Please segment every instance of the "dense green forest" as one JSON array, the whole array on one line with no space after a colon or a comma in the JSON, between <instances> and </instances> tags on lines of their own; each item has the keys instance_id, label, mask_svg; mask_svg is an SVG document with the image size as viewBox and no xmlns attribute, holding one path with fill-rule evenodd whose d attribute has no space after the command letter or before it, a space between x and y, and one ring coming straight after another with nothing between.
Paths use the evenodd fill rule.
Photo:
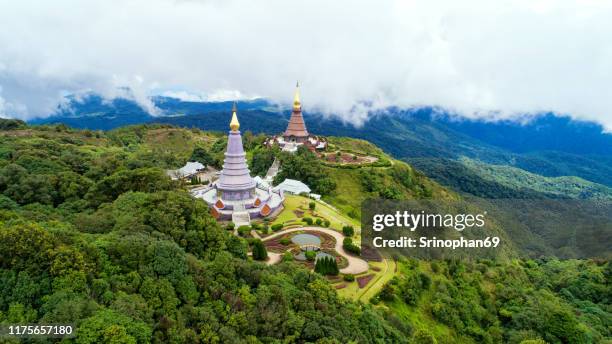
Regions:
<instances>
[{"instance_id":1,"label":"dense green forest","mask_svg":"<svg viewBox=\"0 0 612 344\"><path fill-rule=\"evenodd\" d=\"M247 259L247 243L224 230L212 219L204 203L194 200L177 184L170 181L159 166L171 165L189 157L194 144L213 150L217 137L189 131L139 126L108 132L74 131L62 126L51 126L1 132L0 173L0 323L75 323L78 327L77 343L253 343L274 341L337 343L349 341L366 342L386 341L403 342L407 336L385 319L385 315L370 306L342 300L322 277L288 262L271 268ZM191 149L171 151L179 141Z\"/></svg>"},{"instance_id":2,"label":"dense green forest","mask_svg":"<svg viewBox=\"0 0 612 344\"><path fill-rule=\"evenodd\" d=\"M547 198L560 199L566 198L581 199L599 199L608 200L612 199L612 188L591 182L578 177L547 177L526 171L512 166L488 164L480 161L464 157L457 160L438 158L417 158L409 159L410 163L420 170L427 171L428 176L442 184L450 187L455 190L486 198L506 198L539 199Z\"/></svg>"},{"instance_id":3,"label":"dense green forest","mask_svg":"<svg viewBox=\"0 0 612 344\"><path fill-rule=\"evenodd\" d=\"M374 303L381 303L404 322L412 325L421 336L430 340L434 337L440 343L597 343L608 342L612 334L612 265L600 260L559 260L555 259L515 260L504 264L485 260L475 262L457 261L419 261L411 259L402 259L399 263L400 273L384 287Z\"/></svg>"},{"instance_id":4,"label":"dense green forest","mask_svg":"<svg viewBox=\"0 0 612 344\"><path fill-rule=\"evenodd\" d=\"M324 277L289 261L270 267L247 257L248 242L223 229L210 215L204 203L191 197L181 183L171 181L163 170L178 167L191 158L219 167L226 142L222 134L155 125L126 127L108 131L75 130L62 125L30 127L20 122L1 120L0 139L0 324L73 322L79 328L76 343L430 343L601 343L612 336L611 278L612 268L606 261L540 259L503 262L400 261L396 276L369 305L340 298ZM295 156L277 155L286 165L286 177L311 178L326 199L348 213L365 197L405 198L456 197L403 162L382 168L344 169L325 167L305 151ZM261 149L262 135L244 134L244 142L254 173L263 174L276 155Z\"/></svg>"}]
</instances>

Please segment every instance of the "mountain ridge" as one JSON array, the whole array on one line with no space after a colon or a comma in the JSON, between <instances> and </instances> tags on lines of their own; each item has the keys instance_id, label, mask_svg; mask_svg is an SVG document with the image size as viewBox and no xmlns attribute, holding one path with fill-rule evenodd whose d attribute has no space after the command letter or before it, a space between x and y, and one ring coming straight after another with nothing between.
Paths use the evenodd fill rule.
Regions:
<instances>
[{"instance_id":1,"label":"mountain ridge","mask_svg":"<svg viewBox=\"0 0 612 344\"><path fill-rule=\"evenodd\" d=\"M609 187L612 186L612 135L604 133L601 126L589 122L573 121L568 118L545 114L523 124L508 121L486 122L457 118L431 106L419 109L403 110L392 108L374 115L360 127L355 127L335 117L327 117L317 113L304 112L304 117L310 132L323 135L344 136L365 139L377 145L396 158L410 162L419 159L446 159L457 161L465 157L493 165L505 165L548 177L574 176ZM166 116L153 117L132 101L122 100L118 104L104 103L102 99L94 97L73 103L70 112L63 112L51 117L29 122L35 124L59 122L80 128L103 129L131 124L158 122L187 127L196 127L207 130L225 131L230 114L231 102L192 102L166 97L151 98ZM284 131L289 117L289 111L282 111L264 99L238 102L243 127L255 133L275 134ZM419 167L427 174L433 173L425 163Z\"/></svg>"}]
</instances>

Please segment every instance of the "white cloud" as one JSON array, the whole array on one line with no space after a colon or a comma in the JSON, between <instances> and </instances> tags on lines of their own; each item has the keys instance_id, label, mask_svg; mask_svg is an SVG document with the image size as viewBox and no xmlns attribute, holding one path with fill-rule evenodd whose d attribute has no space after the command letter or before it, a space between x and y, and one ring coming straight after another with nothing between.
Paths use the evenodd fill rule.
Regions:
<instances>
[{"instance_id":1,"label":"white cloud","mask_svg":"<svg viewBox=\"0 0 612 344\"><path fill-rule=\"evenodd\" d=\"M172 1L168 0L96 1L58 0L53 2L0 0L0 84L3 88L4 110L8 115L24 118L49 114L65 94L93 90L111 98L129 86L133 95L146 109L154 110L147 96L160 89L177 89L209 99L216 94L224 99L233 95L262 95L279 102L290 103L295 80L301 80L303 107L337 114L349 121L363 121L369 109L393 105L407 107L423 105L440 106L469 117L506 118L519 114L552 111L598 122L612 129L612 21L612 3L608 1L551 0L383 1L283 1L277 0L245 1Z\"/></svg>"},{"instance_id":2,"label":"white cloud","mask_svg":"<svg viewBox=\"0 0 612 344\"><path fill-rule=\"evenodd\" d=\"M159 91L153 92L163 96L179 99L183 101L200 102L217 102L233 100L252 100L260 97L253 95L249 96L243 95L239 90L218 89L211 93L207 94L199 93L195 93L188 90L171 90Z\"/></svg>"}]
</instances>

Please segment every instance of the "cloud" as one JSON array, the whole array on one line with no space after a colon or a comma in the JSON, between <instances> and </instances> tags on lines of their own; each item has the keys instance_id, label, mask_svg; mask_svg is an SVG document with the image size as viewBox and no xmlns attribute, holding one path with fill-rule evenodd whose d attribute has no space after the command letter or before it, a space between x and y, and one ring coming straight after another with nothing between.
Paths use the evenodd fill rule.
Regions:
<instances>
[{"instance_id":1,"label":"cloud","mask_svg":"<svg viewBox=\"0 0 612 344\"><path fill-rule=\"evenodd\" d=\"M0 82L6 115L22 118L49 115L66 94L93 90L111 98L129 87L131 96L151 111L156 111L147 97L161 90L179 90L208 99L216 94L221 99L235 95L261 95L286 105L291 101L295 80L301 81L304 108L337 115L350 122L362 123L370 111L392 105L401 107L438 106L468 117L489 119L510 118L528 113L550 111L600 123L612 130L612 40L612 2L591 0L441 1L282 1L278 0L176 1L165 0L97 1L58 0L53 2L0 0Z\"/></svg>"},{"instance_id":2,"label":"cloud","mask_svg":"<svg viewBox=\"0 0 612 344\"><path fill-rule=\"evenodd\" d=\"M247 96L242 94L239 90L234 90L220 89L208 94L196 93L187 90L175 90L155 91L156 94L167 97L179 99L183 101L198 102L216 102L234 100L250 100L260 98L255 95Z\"/></svg>"}]
</instances>

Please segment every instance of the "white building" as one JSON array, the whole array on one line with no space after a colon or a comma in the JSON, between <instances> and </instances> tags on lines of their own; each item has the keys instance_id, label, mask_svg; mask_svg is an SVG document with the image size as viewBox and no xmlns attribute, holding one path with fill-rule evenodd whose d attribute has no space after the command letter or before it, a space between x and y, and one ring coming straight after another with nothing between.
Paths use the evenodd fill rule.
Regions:
<instances>
[{"instance_id":1,"label":"white building","mask_svg":"<svg viewBox=\"0 0 612 344\"><path fill-rule=\"evenodd\" d=\"M187 162L184 166L177 170L169 170L165 172L170 176L172 180L176 180L185 178L189 178L205 170L205 166L198 162Z\"/></svg>"},{"instance_id":2,"label":"white building","mask_svg":"<svg viewBox=\"0 0 612 344\"><path fill-rule=\"evenodd\" d=\"M311 189L307 185L300 181L291 179L286 179L278 185L273 188L274 191L282 190L284 192L288 193L298 195L302 193L310 194Z\"/></svg>"}]
</instances>

